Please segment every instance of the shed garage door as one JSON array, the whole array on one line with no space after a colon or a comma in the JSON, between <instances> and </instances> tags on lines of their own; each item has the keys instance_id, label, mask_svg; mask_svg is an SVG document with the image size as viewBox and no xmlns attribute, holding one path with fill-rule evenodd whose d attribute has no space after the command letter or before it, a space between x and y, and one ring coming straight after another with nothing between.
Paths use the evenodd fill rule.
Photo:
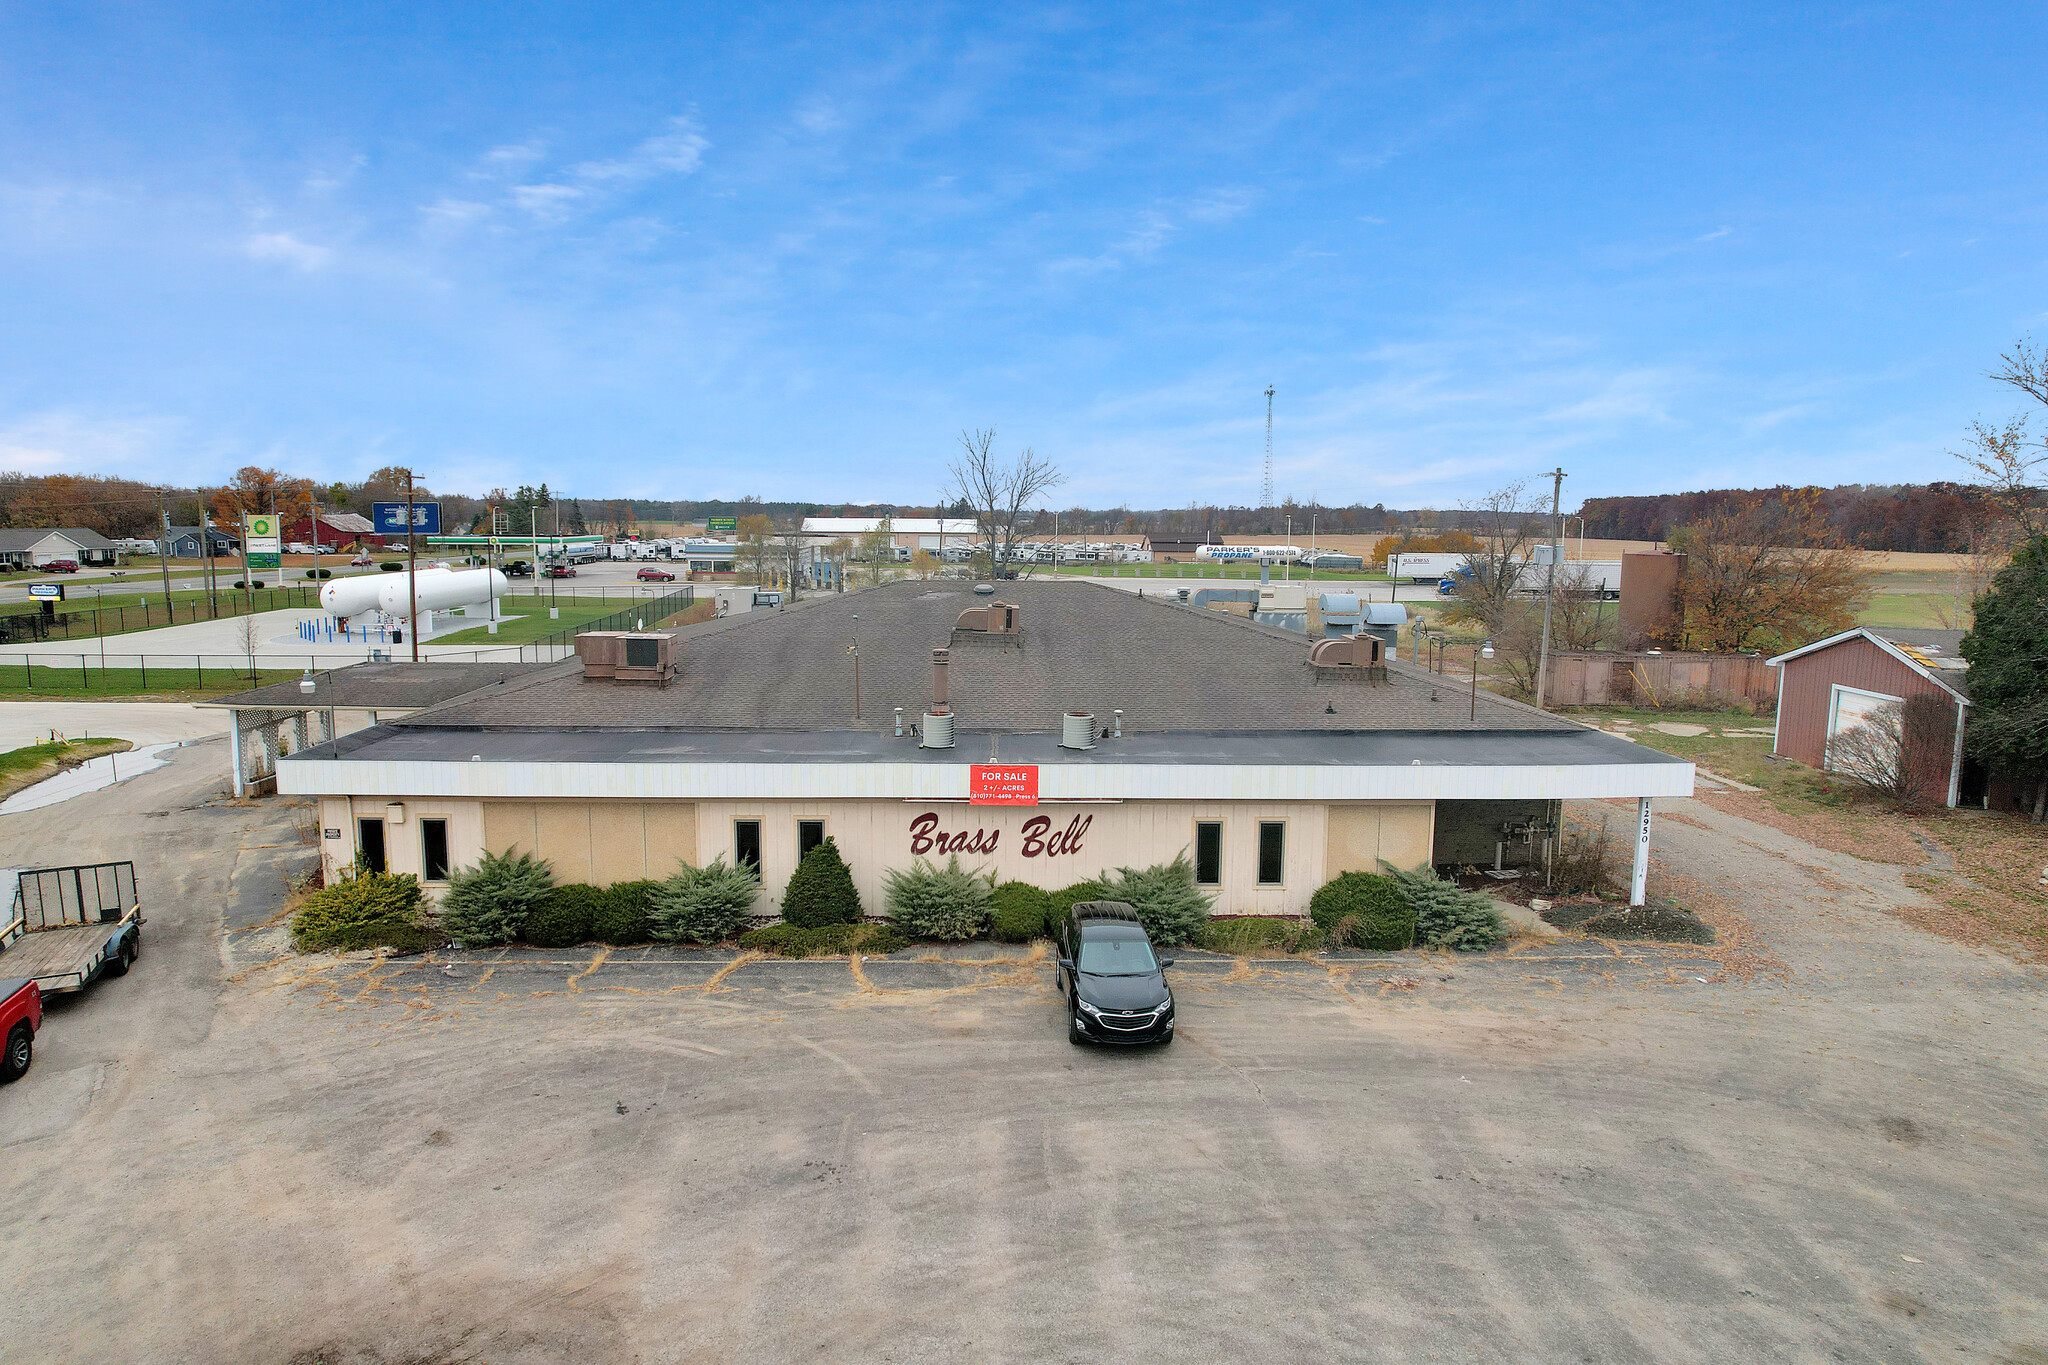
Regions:
<instances>
[{"instance_id":1,"label":"shed garage door","mask_svg":"<svg viewBox=\"0 0 2048 1365\"><path fill-rule=\"evenodd\" d=\"M1832 756L1833 742L1837 735L1862 724L1880 707L1901 702L1899 697L1835 684L1831 692L1828 723L1829 760L1825 766L1831 769L1835 766Z\"/></svg>"}]
</instances>

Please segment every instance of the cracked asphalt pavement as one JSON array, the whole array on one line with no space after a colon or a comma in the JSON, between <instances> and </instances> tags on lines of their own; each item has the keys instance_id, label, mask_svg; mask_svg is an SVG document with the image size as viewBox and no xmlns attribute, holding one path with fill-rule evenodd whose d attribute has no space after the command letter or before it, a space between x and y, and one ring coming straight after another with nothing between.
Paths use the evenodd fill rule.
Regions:
<instances>
[{"instance_id":1,"label":"cracked asphalt pavement","mask_svg":"<svg viewBox=\"0 0 2048 1365\"><path fill-rule=\"evenodd\" d=\"M2048 1361L2042 971L1922 934L1890 913L1915 895L1894 868L1861 863L1687 801L1660 827L1657 874L1722 929L1716 949L1557 940L1504 953L1243 963L1190 957L1176 970L1182 1038L1169 1049L1107 1050L1068 1045L1047 964L1030 950L979 948L878 960L761 961L670 949L462 953L381 962L276 956L272 916L289 870L310 861L285 805L214 802L225 758L213 742L178 751L165 769L42 811L0 818L0 858L32 865L133 857L149 908L143 957L131 975L53 1004L30 1076L0 1092L2 1342L7 1358L322 1362L832 1360Z\"/></svg>"}]
</instances>

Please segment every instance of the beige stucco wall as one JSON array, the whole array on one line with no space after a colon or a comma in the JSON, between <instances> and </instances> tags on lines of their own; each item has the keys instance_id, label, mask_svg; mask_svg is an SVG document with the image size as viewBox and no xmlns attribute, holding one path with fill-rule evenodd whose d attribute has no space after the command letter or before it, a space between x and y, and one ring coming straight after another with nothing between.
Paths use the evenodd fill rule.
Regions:
<instances>
[{"instance_id":1,"label":"beige stucco wall","mask_svg":"<svg viewBox=\"0 0 2048 1365\"><path fill-rule=\"evenodd\" d=\"M418 873L421 863L419 818L449 818L451 860L456 868L473 864L485 849L531 851L552 863L557 881L597 884L669 875L681 859L699 865L734 854L736 821L761 821L764 891L758 913L777 914L781 889L797 866L798 821L820 819L846 858L869 914L883 912L886 870L905 867L921 855L943 866L955 841L962 866L1056 890L1122 866L1144 867L1192 850L1197 821L1223 823L1222 881L1213 890L1219 914L1305 914L1313 891L1343 870L1379 870L1381 859L1408 868L1428 861L1434 820L1431 803L1136 802L1008 807L893 801L558 801L407 798L405 823L385 830L390 870ZM384 816L386 800L322 800L323 825L342 829L342 839L323 841L331 876L355 856L356 818ZM1286 824L1284 881L1276 886L1257 883L1258 825L1267 820ZM1072 829L1073 840L1054 839Z\"/></svg>"}]
</instances>

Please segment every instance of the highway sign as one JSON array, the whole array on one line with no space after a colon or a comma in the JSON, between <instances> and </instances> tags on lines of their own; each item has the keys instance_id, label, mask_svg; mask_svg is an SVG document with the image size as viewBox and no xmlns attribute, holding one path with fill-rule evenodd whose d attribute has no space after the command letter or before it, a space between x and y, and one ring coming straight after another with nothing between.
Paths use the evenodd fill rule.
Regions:
<instances>
[{"instance_id":1,"label":"highway sign","mask_svg":"<svg viewBox=\"0 0 2048 1365\"><path fill-rule=\"evenodd\" d=\"M408 533L407 518L408 503L373 503L373 526L378 535L400 535ZM410 533L426 535L437 535L441 534L440 504L436 502L417 502L411 504L412 520Z\"/></svg>"},{"instance_id":2,"label":"highway sign","mask_svg":"<svg viewBox=\"0 0 2048 1365\"><path fill-rule=\"evenodd\" d=\"M732 533L736 532L737 526L737 516L708 516L706 524L707 533L717 533L721 532Z\"/></svg>"}]
</instances>

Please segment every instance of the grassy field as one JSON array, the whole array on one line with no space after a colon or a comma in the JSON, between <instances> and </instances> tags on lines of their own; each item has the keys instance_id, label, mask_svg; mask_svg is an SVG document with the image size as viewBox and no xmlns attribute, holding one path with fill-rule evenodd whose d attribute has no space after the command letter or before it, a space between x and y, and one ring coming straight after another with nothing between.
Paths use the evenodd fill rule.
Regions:
<instances>
[{"instance_id":1,"label":"grassy field","mask_svg":"<svg viewBox=\"0 0 2048 1365\"><path fill-rule=\"evenodd\" d=\"M0 699L68 698L91 699L118 697L130 700L192 701L216 697L300 676L302 669L259 669L253 683L247 669L211 668L102 668L87 655L85 668L33 666L25 669L11 661L0 661Z\"/></svg>"},{"instance_id":2,"label":"grassy field","mask_svg":"<svg viewBox=\"0 0 2048 1365\"><path fill-rule=\"evenodd\" d=\"M67 769L79 766L93 758L110 753L125 752L133 747L130 741L124 739L101 738L67 742L63 741L38 744L0 753L0 799Z\"/></svg>"},{"instance_id":3,"label":"grassy field","mask_svg":"<svg viewBox=\"0 0 2048 1365\"><path fill-rule=\"evenodd\" d=\"M598 619L636 607L633 600L624 598L574 597L564 594L551 603L544 593L539 595L512 595L503 600L504 618L494 636L483 625L432 640L435 645L530 643L559 631L578 628ZM559 609L559 618L551 618L548 613L550 605ZM648 619L650 629L657 623Z\"/></svg>"}]
</instances>

